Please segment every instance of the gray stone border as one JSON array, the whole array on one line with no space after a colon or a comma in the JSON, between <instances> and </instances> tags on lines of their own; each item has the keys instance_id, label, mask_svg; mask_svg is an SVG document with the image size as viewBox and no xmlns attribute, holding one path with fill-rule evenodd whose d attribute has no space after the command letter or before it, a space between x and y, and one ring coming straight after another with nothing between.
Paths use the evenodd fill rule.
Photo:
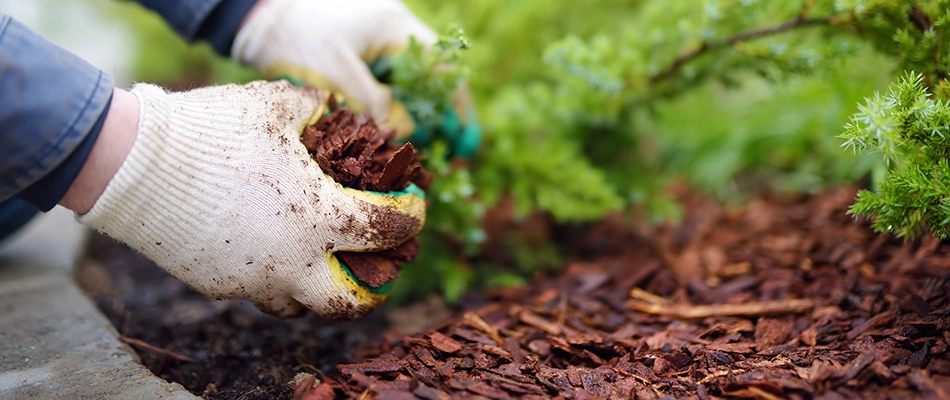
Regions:
<instances>
[{"instance_id":1,"label":"gray stone border","mask_svg":"<svg viewBox=\"0 0 950 400\"><path fill-rule=\"evenodd\" d=\"M79 288L74 278L74 273L89 235L85 227L77 224L68 210L58 208L37 217L16 236L0 243L0 360L0 399L42 398L49 399L192 399L198 398L177 384L168 382L152 374L129 346L118 340L118 333L109 321Z\"/></svg>"}]
</instances>

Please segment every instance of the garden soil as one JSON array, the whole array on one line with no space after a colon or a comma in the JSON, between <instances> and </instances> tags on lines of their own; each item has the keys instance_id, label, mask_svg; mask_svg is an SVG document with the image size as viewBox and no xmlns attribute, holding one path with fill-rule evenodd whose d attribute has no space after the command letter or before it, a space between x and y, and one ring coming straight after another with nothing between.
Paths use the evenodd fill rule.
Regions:
<instances>
[{"instance_id":1,"label":"garden soil","mask_svg":"<svg viewBox=\"0 0 950 400\"><path fill-rule=\"evenodd\" d=\"M857 191L841 187L812 197L763 197L738 210L728 210L697 196L682 195L688 206L683 224L653 228L635 227L616 216L565 237L564 248L570 256L558 274L536 277L527 287L474 294L444 317L390 317L403 309L385 308L353 322L328 322L313 316L287 321L273 320L241 302L217 302L201 297L132 252L103 237L96 237L79 279L153 372L208 398L252 399L257 398L383 398L387 399L516 398L612 399L621 398L801 398L950 398L950 299L950 244L930 237L909 243L872 233L867 224L845 214ZM414 332L396 331L391 321L422 320Z\"/></svg>"}]
</instances>

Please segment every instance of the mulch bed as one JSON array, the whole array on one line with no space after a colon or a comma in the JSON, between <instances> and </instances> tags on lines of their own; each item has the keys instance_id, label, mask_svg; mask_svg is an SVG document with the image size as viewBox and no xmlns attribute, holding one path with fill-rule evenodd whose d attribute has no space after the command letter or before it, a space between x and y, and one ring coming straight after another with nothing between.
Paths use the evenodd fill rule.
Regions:
<instances>
[{"instance_id":1,"label":"mulch bed","mask_svg":"<svg viewBox=\"0 0 950 400\"><path fill-rule=\"evenodd\" d=\"M759 199L736 213L691 196L686 221L677 227L632 228L618 217L605 220L572 243L574 258L558 276L536 279L529 287L490 292L480 305L462 309L430 330L413 334L379 334L380 313L342 325L312 318L287 322L251 318L251 311L228 304L224 311L191 316L190 323L176 325L178 303L203 301L206 308L219 303L167 292L153 282L135 281L124 299L99 300L99 304L127 336L195 360L190 362L134 346L158 375L184 384L193 392L215 398L268 398L258 393L309 400L327 398L596 398L950 398L950 358L947 354L950 281L950 244L929 237L910 243L872 233L866 224L844 214L856 190L846 187L812 197ZM109 274L132 267L109 259L116 254L99 254ZM377 326L376 336L353 339L367 325ZM125 314L133 317L149 306L154 312L127 324ZM322 371L311 375L294 363L304 362ZM248 359L267 369L239 368ZM125 303L118 315L109 304ZM213 360L239 360L230 364Z\"/></svg>"},{"instance_id":2,"label":"mulch bed","mask_svg":"<svg viewBox=\"0 0 950 400\"><path fill-rule=\"evenodd\" d=\"M366 362L340 365L341 379L328 380L308 392L300 387L299 398L315 399L326 393L352 397L374 394L381 398L418 398L435 399L482 396L489 398L714 398L950 398L950 360L947 356L950 278L950 245L931 238L910 244L876 235L844 214L855 192L844 189L804 200L760 200L736 214L706 204L693 204L688 221L678 228L636 235L616 224L604 223L582 245L601 256L570 264L561 276L535 283L528 292L510 291L483 307L463 313L437 329L382 345L378 357Z\"/></svg>"}]
</instances>

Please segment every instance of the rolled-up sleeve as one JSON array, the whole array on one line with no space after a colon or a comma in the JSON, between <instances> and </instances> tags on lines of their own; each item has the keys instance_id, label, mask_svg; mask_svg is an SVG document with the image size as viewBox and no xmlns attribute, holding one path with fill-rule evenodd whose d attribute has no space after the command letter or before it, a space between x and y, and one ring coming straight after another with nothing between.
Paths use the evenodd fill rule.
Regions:
<instances>
[{"instance_id":1,"label":"rolled-up sleeve","mask_svg":"<svg viewBox=\"0 0 950 400\"><path fill-rule=\"evenodd\" d=\"M28 192L33 195L28 199L41 209L48 210L60 200L85 161L108 109L114 85L114 79L73 54L43 38L9 16L0 13L0 144L0 201Z\"/></svg>"},{"instance_id":2,"label":"rolled-up sleeve","mask_svg":"<svg viewBox=\"0 0 950 400\"><path fill-rule=\"evenodd\" d=\"M206 41L220 54L226 56L230 54L230 49L242 21L258 0L137 0L138 3L162 16L175 31L188 42Z\"/></svg>"}]
</instances>

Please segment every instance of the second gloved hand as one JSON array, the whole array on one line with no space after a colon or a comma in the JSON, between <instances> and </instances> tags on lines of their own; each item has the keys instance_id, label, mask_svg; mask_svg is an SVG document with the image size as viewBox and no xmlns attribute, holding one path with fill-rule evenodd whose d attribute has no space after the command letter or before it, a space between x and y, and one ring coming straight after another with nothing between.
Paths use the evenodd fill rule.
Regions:
<instances>
[{"instance_id":1,"label":"second gloved hand","mask_svg":"<svg viewBox=\"0 0 950 400\"><path fill-rule=\"evenodd\" d=\"M346 189L327 177L310 157L298 138L303 128L314 121L325 108L326 92L294 87L285 82L255 82L244 86L232 85L204 88L181 93L168 93L156 86L140 84L132 90L140 101L139 131L131 151L92 209L78 220L129 245L193 288L209 297L249 299L260 309L284 318L307 308L329 318L354 318L371 311L386 297L372 292L354 280L333 256L333 251L372 251L395 247L417 234L424 224L425 202L414 195L393 197Z\"/></svg>"},{"instance_id":2,"label":"second gloved hand","mask_svg":"<svg viewBox=\"0 0 950 400\"><path fill-rule=\"evenodd\" d=\"M349 1L327 0L261 0L236 36L232 49L232 59L255 66L266 78L291 77L312 86L344 94L351 108L358 112L368 112L381 127L395 129L398 137L406 137L415 130L414 122L403 106L393 99L391 89L376 80L367 64L383 55L392 54L407 47L410 35L422 43L429 44L436 42L437 35L398 0L371 0Z\"/></svg>"}]
</instances>

